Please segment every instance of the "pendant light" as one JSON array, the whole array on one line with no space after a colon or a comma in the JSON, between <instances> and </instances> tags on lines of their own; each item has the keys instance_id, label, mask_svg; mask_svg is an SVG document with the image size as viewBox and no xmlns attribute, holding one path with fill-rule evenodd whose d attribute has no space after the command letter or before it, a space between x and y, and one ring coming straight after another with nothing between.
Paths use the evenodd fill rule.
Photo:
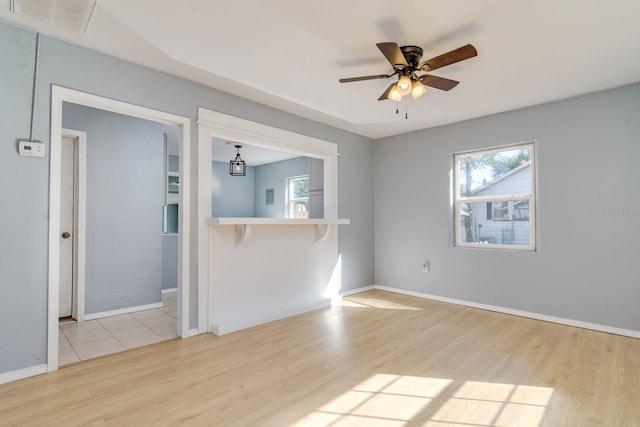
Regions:
<instances>
[{"instance_id":1,"label":"pendant light","mask_svg":"<svg viewBox=\"0 0 640 427\"><path fill-rule=\"evenodd\" d=\"M235 145L237 152L235 159L230 160L230 176L246 176L246 162L241 159L240 154L240 149L243 145Z\"/></svg>"}]
</instances>

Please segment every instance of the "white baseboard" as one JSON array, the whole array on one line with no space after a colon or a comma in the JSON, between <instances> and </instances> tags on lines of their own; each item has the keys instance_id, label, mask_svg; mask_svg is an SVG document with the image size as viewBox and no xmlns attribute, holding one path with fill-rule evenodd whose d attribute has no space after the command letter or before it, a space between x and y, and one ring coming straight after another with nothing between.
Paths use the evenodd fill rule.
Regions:
<instances>
[{"instance_id":1,"label":"white baseboard","mask_svg":"<svg viewBox=\"0 0 640 427\"><path fill-rule=\"evenodd\" d=\"M635 338L640 338L640 331L625 329L576 320L513 309L504 307L484 304L444 297L412 291L389 287L374 285L375 289L427 299L464 306L502 313L522 317L586 329Z\"/></svg>"},{"instance_id":2,"label":"white baseboard","mask_svg":"<svg viewBox=\"0 0 640 427\"><path fill-rule=\"evenodd\" d=\"M340 293L340 296L344 297L363 292L376 289L376 286L372 285L355 289L347 290Z\"/></svg>"},{"instance_id":3,"label":"white baseboard","mask_svg":"<svg viewBox=\"0 0 640 427\"><path fill-rule=\"evenodd\" d=\"M263 324L293 316L315 310L328 307L331 305L331 300L327 299L318 303L288 310L275 314L253 319L249 319L245 321L233 324L221 325L212 324L212 333L219 336L231 333L245 329Z\"/></svg>"},{"instance_id":4,"label":"white baseboard","mask_svg":"<svg viewBox=\"0 0 640 427\"><path fill-rule=\"evenodd\" d=\"M177 292L177 286L176 288L172 288L162 289L161 292L162 294L171 293Z\"/></svg>"},{"instance_id":5,"label":"white baseboard","mask_svg":"<svg viewBox=\"0 0 640 427\"><path fill-rule=\"evenodd\" d=\"M191 337L199 334L199 332L197 328L193 328L195 329L190 329L188 332L188 336L183 338Z\"/></svg>"},{"instance_id":6,"label":"white baseboard","mask_svg":"<svg viewBox=\"0 0 640 427\"><path fill-rule=\"evenodd\" d=\"M124 308L113 310L95 313L85 314L84 319L87 320L91 320L100 318L113 316L147 310L161 308L164 306L162 302L150 304Z\"/></svg>"},{"instance_id":7,"label":"white baseboard","mask_svg":"<svg viewBox=\"0 0 640 427\"><path fill-rule=\"evenodd\" d=\"M47 365L43 364L21 369L8 372L0 374L0 384L8 383L14 381L41 374L47 373Z\"/></svg>"}]
</instances>

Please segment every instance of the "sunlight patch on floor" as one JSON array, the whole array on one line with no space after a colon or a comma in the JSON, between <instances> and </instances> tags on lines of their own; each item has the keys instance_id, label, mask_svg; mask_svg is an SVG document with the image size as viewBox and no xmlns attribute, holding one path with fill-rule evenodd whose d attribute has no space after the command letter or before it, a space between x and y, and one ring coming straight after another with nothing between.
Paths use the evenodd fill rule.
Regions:
<instances>
[{"instance_id":1,"label":"sunlight patch on floor","mask_svg":"<svg viewBox=\"0 0 640 427\"><path fill-rule=\"evenodd\" d=\"M476 426L539 426L553 392L552 388L482 382L466 381L455 394L446 401L432 418L425 426L433 426L466 424Z\"/></svg>"},{"instance_id":2,"label":"sunlight patch on floor","mask_svg":"<svg viewBox=\"0 0 640 427\"><path fill-rule=\"evenodd\" d=\"M293 427L314 426L333 427L356 426L406 426L410 422L422 421L422 426L475 426L479 427L500 426L538 426L542 420L546 408L553 394L553 388L472 381L461 382L448 379L382 374L376 374L294 423Z\"/></svg>"}]
</instances>

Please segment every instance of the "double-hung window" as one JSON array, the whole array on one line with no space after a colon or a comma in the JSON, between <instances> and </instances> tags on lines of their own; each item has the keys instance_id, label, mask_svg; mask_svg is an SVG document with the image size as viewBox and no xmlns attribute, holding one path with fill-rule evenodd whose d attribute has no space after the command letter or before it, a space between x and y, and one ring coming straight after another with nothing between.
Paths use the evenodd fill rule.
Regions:
<instances>
[{"instance_id":1,"label":"double-hung window","mask_svg":"<svg viewBox=\"0 0 640 427\"><path fill-rule=\"evenodd\" d=\"M529 143L498 148L454 154L454 188L455 246L466 247L501 248L528 250L535 250L535 164L533 143Z\"/></svg>"},{"instance_id":2,"label":"double-hung window","mask_svg":"<svg viewBox=\"0 0 640 427\"><path fill-rule=\"evenodd\" d=\"M303 176L293 177L288 178L287 187L288 208L287 217L292 218L306 219L309 215L309 178L307 174Z\"/></svg>"}]
</instances>

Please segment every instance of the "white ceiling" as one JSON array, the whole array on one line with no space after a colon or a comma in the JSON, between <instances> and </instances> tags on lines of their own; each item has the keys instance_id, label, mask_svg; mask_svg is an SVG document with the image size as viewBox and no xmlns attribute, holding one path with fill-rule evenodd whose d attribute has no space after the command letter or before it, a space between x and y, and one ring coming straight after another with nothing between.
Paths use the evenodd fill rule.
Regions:
<instances>
[{"instance_id":1,"label":"white ceiling","mask_svg":"<svg viewBox=\"0 0 640 427\"><path fill-rule=\"evenodd\" d=\"M9 11L10 0L0 0L0 18L46 34L173 74L298 115L373 138L379 138L478 117L632 83L640 81L640 0L414 0L394 1L372 0L327 0L314 2L297 0L179 0L12 0L18 4L37 2L71 11L80 3L78 15L89 13L84 32L43 17L37 19ZM448 93L433 89L418 100L407 99L408 119L404 119L404 100L397 115L395 101L376 101L392 79L339 84L338 78L387 73L393 71L374 44L385 41L423 46L424 60L471 42L477 49L479 56L432 72L462 82Z\"/></svg>"},{"instance_id":2,"label":"white ceiling","mask_svg":"<svg viewBox=\"0 0 640 427\"><path fill-rule=\"evenodd\" d=\"M299 157L299 154L292 154L256 146L242 142L229 141L216 138L212 138L212 160L220 162L227 163L236 157L237 150L234 145L241 145L240 153L241 159L245 161L248 166L257 166Z\"/></svg>"}]
</instances>

